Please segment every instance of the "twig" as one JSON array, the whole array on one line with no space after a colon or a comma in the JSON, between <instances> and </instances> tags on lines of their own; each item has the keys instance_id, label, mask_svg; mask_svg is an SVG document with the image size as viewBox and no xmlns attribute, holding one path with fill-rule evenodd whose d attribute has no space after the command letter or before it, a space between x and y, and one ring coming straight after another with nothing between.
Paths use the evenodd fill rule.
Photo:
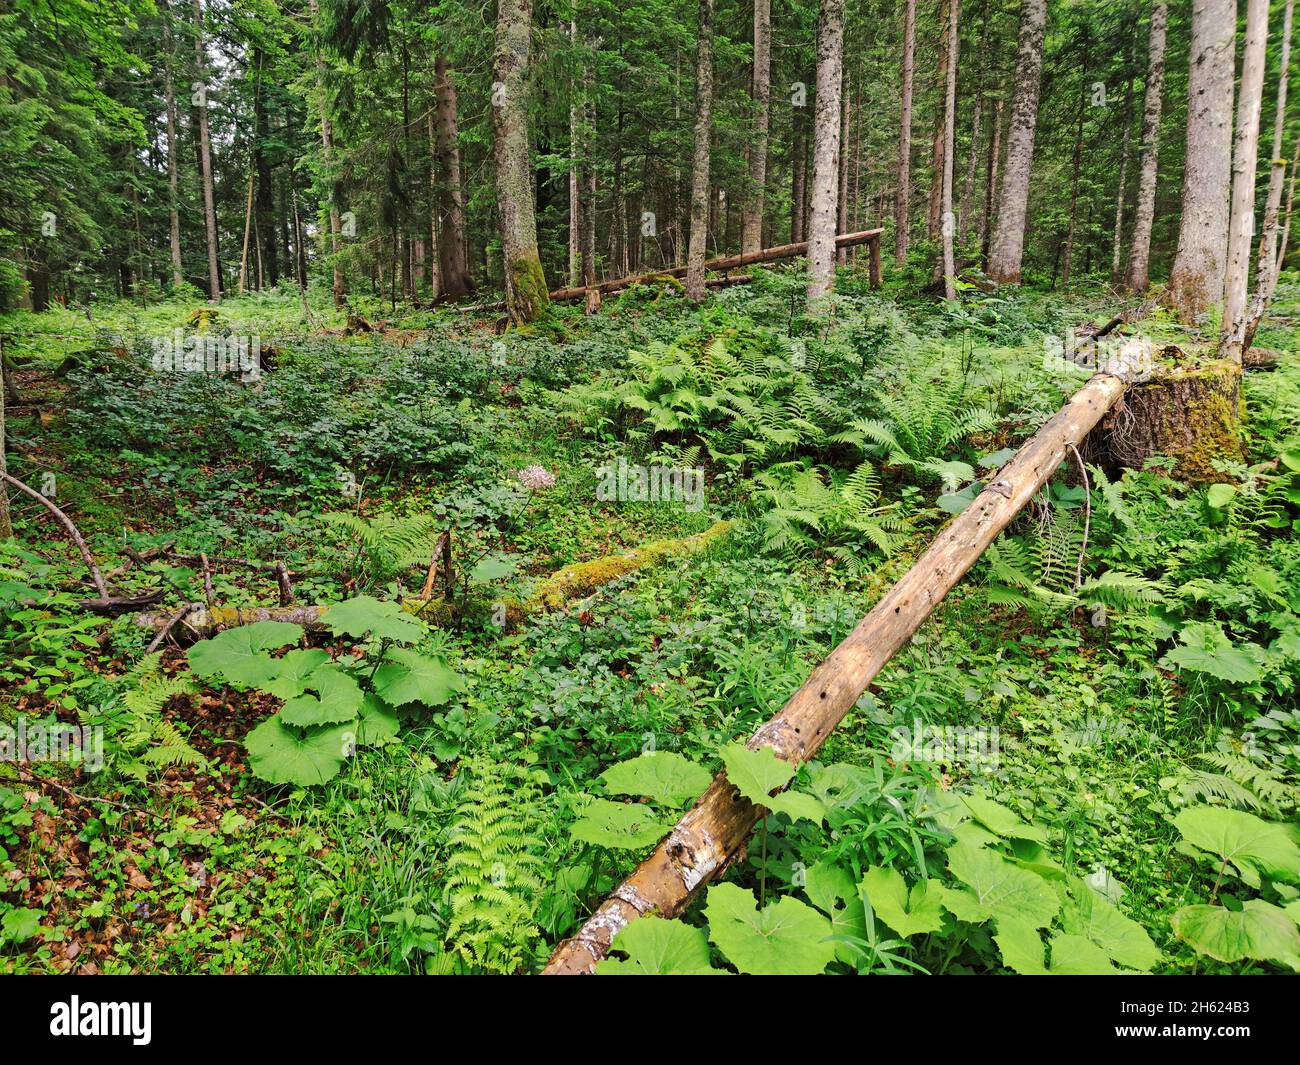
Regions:
<instances>
[{"instance_id":1,"label":"twig","mask_svg":"<svg viewBox=\"0 0 1300 1065\"><path fill-rule=\"evenodd\" d=\"M187 603L169 617L146 648L144 654L147 655L153 652L162 642L172 628L192 611L195 604Z\"/></svg>"},{"instance_id":2,"label":"twig","mask_svg":"<svg viewBox=\"0 0 1300 1065\"><path fill-rule=\"evenodd\" d=\"M43 787L49 787L78 802L91 802L104 804L128 812L141 815L147 818L153 818L157 816L146 810L110 799L83 795L72 790L46 777L34 773L16 764L13 767L22 777Z\"/></svg>"},{"instance_id":3,"label":"twig","mask_svg":"<svg viewBox=\"0 0 1300 1065\"><path fill-rule=\"evenodd\" d=\"M214 594L211 570L208 557L206 553L200 551L199 558L202 569L203 584L205 597L208 606L211 607L214 601Z\"/></svg>"},{"instance_id":4,"label":"twig","mask_svg":"<svg viewBox=\"0 0 1300 1065\"><path fill-rule=\"evenodd\" d=\"M107 587L99 569L82 536L70 518L53 502L37 491L6 472L0 471L0 478L44 505L65 527L81 555L90 572L92 580L102 602L108 602L110 598Z\"/></svg>"},{"instance_id":5,"label":"twig","mask_svg":"<svg viewBox=\"0 0 1300 1065\"><path fill-rule=\"evenodd\" d=\"M294 601L294 595L290 581L288 571L282 561L277 561L274 565L274 570L279 590L279 602L281 606L290 606Z\"/></svg>"}]
</instances>

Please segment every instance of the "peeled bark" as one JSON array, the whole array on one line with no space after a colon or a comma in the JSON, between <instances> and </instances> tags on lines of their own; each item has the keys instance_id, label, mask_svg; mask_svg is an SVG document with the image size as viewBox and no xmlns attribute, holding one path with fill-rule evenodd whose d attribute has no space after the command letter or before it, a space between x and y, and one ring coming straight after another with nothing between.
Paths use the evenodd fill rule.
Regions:
<instances>
[{"instance_id":1,"label":"peeled bark","mask_svg":"<svg viewBox=\"0 0 1300 1065\"><path fill-rule=\"evenodd\" d=\"M699 0L696 84L696 109L690 207L690 225L686 277L686 296L697 303L705 297L704 264L707 248L710 189L710 158L712 127L713 67L712 44L714 5L713 0Z\"/></svg>"},{"instance_id":2,"label":"peeled bark","mask_svg":"<svg viewBox=\"0 0 1300 1065\"><path fill-rule=\"evenodd\" d=\"M1236 0L1193 0L1186 152L1178 247L1164 299L1185 324L1190 324L1222 299L1229 224L1229 190L1232 164L1234 64Z\"/></svg>"},{"instance_id":3,"label":"peeled bark","mask_svg":"<svg viewBox=\"0 0 1300 1065\"><path fill-rule=\"evenodd\" d=\"M771 33L770 0L754 0L752 103L755 111L754 124L749 145L748 179L750 188L744 214L742 236L742 252L758 251L762 246L762 231L764 214L770 103L770 37Z\"/></svg>"},{"instance_id":4,"label":"peeled bark","mask_svg":"<svg viewBox=\"0 0 1300 1065\"><path fill-rule=\"evenodd\" d=\"M955 276L956 272L954 247L955 229L953 201L956 109L956 93L959 41L958 29L959 0L948 0L947 74L944 127L944 149L942 183L942 219L941 224L942 262L945 296L948 300L956 300Z\"/></svg>"},{"instance_id":5,"label":"peeled bark","mask_svg":"<svg viewBox=\"0 0 1300 1065\"><path fill-rule=\"evenodd\" d=\"M503 253L507 311L516 325L533 321L545 314L550 301L538 249L534 194L528 136L528 74L531 50L532 0L499 0L493 65L492 118L497 197Z\"/></svg>"},{"instance_id":6,"label":"peeled bark","mask_svg":"<svg viewBox=\"0 0 1300 1065\"><path fill-rule=\"evenodd\" d=\"M1246 328L1249 262L1254 235L1255 186L1269 15L1269 0L1248 0L1245 44L1243 53L1233 163L1232 201L1225 278L1224 302L1219 352L1223 356L1240 366L1244 349Z\"/></svg>"},{"instance_id":7,"label":"peeled bark","mask_svg":"<svg viewBox=\"0 0 1300 1065\"><path fill-rule=\"evenodd\" d=\"M1047 17L1047 0L1022 0L1017 61L1010 127L1007 138L1007 150L996 223L988 260L987 273L995 283L1015 283L1020 279L1027 219L1028 200L1041 84L1041 73Z\"/></svg>"},{"instance_id":8,"label":"peeled bark","mask_svg":"<svg viewBox=\"0 0 1300 1065\"><path fill-rule=\"evenodd\" d=\"M1155 199L1167 29L1168 5L1164 0L1156 0L1151 10L1149 36L1149 58L1145 92L1140 172L1131 248L1126 273L1126 285L1133 293L1145 293L1149 286L1149 263Z\"/></svg>"},{"instance_id":9,"label":"peeled bark","mask_svg":"<svg viewBox=\"0 0 1300 1065\"><path fill-rule=\"evenodd\" d=\"M203 13L202 0L193 0L195 27L196 76L202 87L198 110L199 132L200 176L204 206L209 272L209 299L218 303L221 298L221 283L217 247L217 230L206 92L206 69L203 30Z\"/></svg>"},{"instance_id":10,"label":"peeled bark","mask_svg":"<svg viewBox=\"0 0 1300 1065\"><path fill-rule=\"evenodd\" d=\"M840 138L840 106L844 25L844 0L822 0L818 28L811 215L808 237L809 249L809 278L806 296L810 305L825 296L833 286L835 262Z\"/></svg>"},{"instance_id":11,"label":"peeled bark","mask_svg":"<svg viewBox=\"0 0 1300 1065\"><path fill-rule=\"evenodd\" d=\"M442 224L438 246L441 293L449 299L457 300L472 295L476 289L469 267L465 226L465 211L458 138L458 104L454 79L445 57L440 55L435 61L435 88L437 100L436 143L441 179L439 190L439 202Z\"/></svg>"},{"instance_id":12,"label":"peeled bark","mask_svg":"<svg viewBox=\"0 0 1300 1065\"><path fill-rule=\"evenodd\" d=\"M1014 517L1047 482L1073 446L1078 444L1124 392L1124 380L1107 373L1096 374L999 470L995 480L940 532L922 558L896 583L837 648L813 670L809 678L777 714L753 735L749 749L770 749L778 758L798 766L811 758L873 680ZM654 851L572 937L560 944L550 958L544 974L571 975L592 973L619 931L637 917L651 913L670 919L680 915L704 886L736 860L764 809L743 798L721 773Z\"/></svg>"},{"instance_id":13,"label":"peeled bark","mask_svg":"<svg viewBox=\"0 0 1300 1065\"><path fill-rule=\"evenodd\" d=\"M898 181L895 198L895 263L903 267L907 255L909 231L909 200L911 177L910 163L915 43L915 12L916 0L905 0L904 15L898 169Z\"/></svg>"}]
</instances>

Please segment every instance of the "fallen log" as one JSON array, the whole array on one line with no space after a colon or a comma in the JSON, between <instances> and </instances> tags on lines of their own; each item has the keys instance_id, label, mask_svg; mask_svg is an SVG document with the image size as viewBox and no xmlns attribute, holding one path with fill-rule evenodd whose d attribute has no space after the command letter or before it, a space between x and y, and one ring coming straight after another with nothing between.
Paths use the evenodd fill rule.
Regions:
<instances>
[{"instance_id":1,"label":"fallen log","mask_svg":"<svg viewBox=\"0 0 1300 1065\"><path fill-rule=\"evenodd\" d=\"M1093 377L1007 462L977 498L939 533L928 550L873 608L842 643L814 669L806 682L773 718L759 728L747 744L750 749L770 748L777 757L796 765L810 759L892 656L899 650L999 534L1051 477L1072 447L1078 444L1125 392L1125 378L1102 371ZM671 919L684 911L701 888L736 860L764 810L744 799L720 772L708 789L655 849L594 913L576 935L559 944L543 972L552 975L590 974L608 951L614 936L634 918L652 913ZM1128 353L1122 348L1110 367L1120 374Z\"/></svg>"}]
</instances>

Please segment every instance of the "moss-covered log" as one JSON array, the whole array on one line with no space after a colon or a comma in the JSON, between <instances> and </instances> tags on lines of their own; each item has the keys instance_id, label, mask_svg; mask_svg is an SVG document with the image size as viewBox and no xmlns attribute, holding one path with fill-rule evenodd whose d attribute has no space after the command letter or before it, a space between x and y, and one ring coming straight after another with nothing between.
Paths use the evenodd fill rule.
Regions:
<instances>
[{"instance_id":1,"label":"moss-covered log","mask_svg":"<svg viewBox=\"0 0 1300 1065\"><path fill-rule=\"evenodd\" d=\"M1241 432L1241 368L1226 359L1158 366L1148 381L1131 387L1098 429L1104 460L1120 467L1141 468L1147 458L1160 454L1174 460L1173 476L1196 484L1225 480L1226 475L1215 468L1215 462L1240 462L1243 457Z\"/></svg>"}]
</instances>

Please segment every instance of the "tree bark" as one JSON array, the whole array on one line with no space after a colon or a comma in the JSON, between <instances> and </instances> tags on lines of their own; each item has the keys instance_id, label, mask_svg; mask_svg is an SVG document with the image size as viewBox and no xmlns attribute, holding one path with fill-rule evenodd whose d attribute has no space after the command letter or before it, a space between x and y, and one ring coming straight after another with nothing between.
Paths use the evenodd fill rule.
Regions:
<instances>
[{"instance_id":1,"label":"tree bark","mask_svg":"<svg viewBox=\"0 0 1300 1065\"><path fill-rule=\"evenodd\" d=\"M904 12L899 146L897 187L895 197L895 262L900 267L904 265L908 249L909 227L909 199L911 179L910 163L915 45L915 16L916 0L904 0Z\"/></svg>"},{"instance_id":2,"label":"tree bark","mask_svg":"<svg viewBox=\"0 0 1300 1065\"><path fill-rule=\"evenodd\" d=\"M1086 25L1083 31L1081 80L1077 111L1074 147L1073 151L1069 219L1064 251L1062 275L1062 285L1068 285L1072 271L1074 244L1077 231L1077 213L1079 184L1081 171L1084 112L1087 100L1090 51L1088 31Z\"/></svg>"},{"instance_id":3,"label":"tree bark","mask_svg":"<svg viewBox=\"0 0 1300 1065\"><path fill-rule=\"evenodd\" d=\"M313 46L317 89L320 99L320 114L322 150L328 190L330 241L332 264L332 294L335 307L340 308L344 305L346 294L345 276L338 258L340 249L341 219L335 192L335 177L333 171L333 130L327 102L325 78L325 65L318 45ZM319 17L318 0L310 0L309 10L312 24L316 27Z\"/></svg>"},{"instance_id":4,"label":"tree bark","mask_svg":"<svg viewBox=\"0 0 1300 1065\"><path fill-rule=\"evenodd\" d=\"M465 211L458 134L458 102L454 78L445 56L439 55L435 61L437 112L436 130L438 159L441 174L440 193L441 232L438 244L441 293L449 299L458 300L474 294L476 288L469 266L466 234Z\"/></svg>"},{"instance_id":5,"label":"tree bark","mask_svg":"<svg viewBox=\"0 0 1300 1065\"><path fill-rule=\"evenodd\" d=\"M753 70L751 94L755 114L749 149L749 195L746 202L742 234L742 252L759 250L762 246L762 233L764 214L770 108L770 61L771 29L770 0L754 0L753 37Z\"/></svg>"},{"instance_id":6,"label":"tree bark","mask_svg":"<svg viewBox=\"0 0 1300 1065\"><path fill-rule=\"evenodd\" d=\"M927 240L934 242L941 237L942 193L942 180L945 151L945 111L941 105L936 110L931 149L931 181L928 195L927 216ZM946 3L939 3L940 18L939 33L940 40L939 63L936 73L939 99L945 100L949 65L949 51L948 12ZM940 268L936 261L934 272L937 276Z\"/></svg>"},{"instance_id":7,"label":"tree bark","mask_svg":"<svg viewBox=\"0 0 1300 1065\"><path fill-rule=\"evenodd\" d=\"M805 241L804 216L804 207L806 196L806 135L805 122L801 113L795 116L794 121L795 129L791 167L791 208L790 239L793 244Z\"/></svg>"},{"instance_id":8,"label":"tree bark","mask_svg":"<svg viewBox=\"0 0 1300 1065\"><path fill-rule=\"evenodd\" d=\"M713 66L712 45L714 8L713 0L699 0L696 78L696 108L690 206L690 226L685 290L688 298L697 302L705 298L704 264L707 251L710 190L710 157L712 130Z\"/></svg>"},{"instance_id":9,"label":"tree bark","mask_svg":"<svg viewBox=\"0 0 1300 1065\"><path fill-rule=\"evenodd\" d=\"M1131 151L1132 101L1132 81L1131 76L1126 82L1124 112L1124 127L1121 147L1119 171L1117 181L1115 219L1113 228L1112 257L1110 278L1113 286L1118 286L1121 280L1122 246L1127 173ZM1130 50L1129 61L1133 58Z\"/></svg>"},{"instance_id":10,"label":"tree bark","mask_svg":"<svg viewBox=\"0 0 1300 1065\"><path fill-rule=\"evenodd\" d=\"M1047 0L1022 0L1017 60L1010 127L1007 138L1007 152L995 228L990 249L987 272L995 283L1016 283L1020 280L1027 217L1028 201L1041 83L1041 73L1047 17Z\"/></svg>"},{"instance_id":11,"label":"tree bark","mask_svg":"<svg viewBox=\"0 0 1300 1065\"><path fill-rule=\"evenodd\" d=\"M841 93L841 121L839 145L838 188L836 219L836 233L846 232L848 228L849 204L849 149L851 133L851 107L852 85L850 73L846 69L842 72ZM836 254L836 262L840 265L846 265L848 252L847 248L837 247Z\"/></svg>"},{"instance_id":12,"label":"tree bark","mask_svg":"<svg viewBox=\"0 0 1300 1065\"><path fill-rule=\"evenodd\" d=\"M1232 164L1234 64L1236 0L1193 0L1185 162L1178 248L1163 299L1185 324L1190 324L1222 299L1229 224L1229 190Z\"/></svg>"},{"instance_id":13,"label":"tree bark","mask_svg":"<svg viewBox=\"0 0 1300 1065\"><path fill-rule=\"evenodd\" d=\"M1003 120L1005 102L1001 96L995 99L993 121L986 168L986 186L980 233L981 257L987 266L992 235L995 223L995 206L997 201Z\"/></svg>"},{"instance_id":14,"label":"tree bark","mask_svg":"<svg viewBox=\"0 0 1300 1065\"><path fill-rule=\"evenodd\" d=\"M808 238L809 248L809 278L807 288L807 299L810 305L825 296L833 287L836 249L835 232L838 191L840 139L840 109L844 24L844 0L821 0L817 38L817 57L811 214Z\"/></svg>"},{"instance_id":15,"label":"tree bark","mask_svg":"<svg viewBox=\"0 0 1300 1065\"><path fill-rule=\"evenodd\" d=\"M1145 293L1149 287L1149 260L1154 215L1167 29L1168 6L1165 0L1156 0L1151 10L1149 36L1149 57L1145 93L1139 181L1131 248L1126 273L1126 288L1135 293Z\"/></svg>"},{"instance_id":16,"label":"tree bark","mask_svg":"<svg viewBox=\"0 0 1300 1065\"><path fill-rule=\"evenodd\" d=\"M902 647L999 534L1046 483L1073 446L1077 446L1124 392L1123 379L1099 372L1000 469L994 481L940 532L922 558L894 585L838 647L814 669L806 682L748 742L749 749L769 749L779 758L796 766L810 760L893 655ZM656 848L572 938L560 944L550 958L544 974L563 975L592 973L619 931L637 917L652 912L667 919L679 916L703 887L735 860L764 810L743 798L721 772L702 796Z\"/></svg>"},{"instance_id":17,"label":"tree bark","mask_svg":"<svg viewBox=\"0 0 1300 1065\"><path fill-rule=\"evenodd\" d=\"M947 59L942 186L942 216L941 221L942 265L945 299L956 300L955 276L956 272L954 244L956 226L953 211L957 74L959 59L959 0L948 0L948 33L946 51Z\"/></svg>"},{"instance_id":18,"label":"tree bark","mask_svg":"<svg viewBox=\"0 0 1300 1065\"><path fill-rule=\"evenodd\" d=\"M222 295L217 246L217 232L207 102L206 69L203 27L204 23L202 0L194 0L196 77L202 87L198 108L201 181L204 206L209 272L209 299L214 302L219 302Z\"/></svg>"},{"instance_id":19,"label":"tree bark","mask_svg":"<svg viewBox=\"0 0 1300 1065\"><path fill-rule=\"evenodd\" d=\"M167 139L169 197L169 237L173 284L173 288L179 288L184 282L180 235L177 151L177 115L172 66L174 55L173 50L170 9L166 9L163 31L164 81Z\"/></svg>"},{"instance_id":20,"label":"tree bark","mask_svg":"<svg viewBox=\"0 0 1300 1065\"><path fill-rule=\"evenodd\" d=\"M1247 0L1247 18L1241 72L1233 162L1232 197L1219 354L1240 366L1245 344L1249 264L1254 237L1254 214L1258 148L1269 19L1269 0Z\"/></svg>"},{"instance_id":21,"label":"tree bark","mask_svg":"<svg viewBox=\"0 0 1300 1065\"><path fill-rule=\"evenodd\" d=\"M529 148L527 83L531 46L532 0L499 0L495 40L492 97L492 118L498 206L504 263L504 275L507 309L511 320L517 324L532 322L547 313L549 297L538 249L535 204Z\"/></svg>"},{"instance_id":22,"label":"tree bark","mask_svg":"<svg viewBox=\"0 0 1300 1065\"><path fill-rule=\"evenodd\" d=\"M1282 156L1285 125L1294 7L1294 0L1286 0L1283 17L1283 27L1280 51L1280 71L1277 89L1269 184L1266 198L1263 226L1259 245L1256 270L1256 288L1264 294L1265 301L1271 296L1277 280L1279 214L1287 164ZM1247 344L1254 337L1253 321L1248 325Z\"/></svg>"}]
</instances>

